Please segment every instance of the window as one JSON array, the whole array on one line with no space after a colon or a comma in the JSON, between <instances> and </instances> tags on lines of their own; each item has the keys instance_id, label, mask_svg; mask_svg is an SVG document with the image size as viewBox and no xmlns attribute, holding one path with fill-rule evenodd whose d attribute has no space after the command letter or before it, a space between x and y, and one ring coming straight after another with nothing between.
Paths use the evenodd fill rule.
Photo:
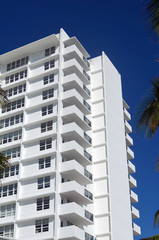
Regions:
<instances>
[{"instance_id":1,"label":"window","mask_svg":"<svg viewBox=\"0 0 159 240\"><path fill-rule=\"evenodd\" d=\"M6 70L8 71L19 67L24 65L28 63L28 55L27 57L20 59L11 63L7 64L7 69Z\"/></svg>"},{"instance_id":2,"label":"window","mask_svg":"<svg viewBox=\"0 0 159 240\"><path fill-rule=\"evenodd\" d=\"M52 148L52 140L50 137L49 139L41 140L40 143L40 151L47 149L48 149Z\"/></svg>"},{"instance_id":3,"label":"window","mask_svg":"<svg viewBox=\"0 0 159 240\"><path fill-rule=\"evenodd\" d=\"M42 198L38 198L37 201L37 211L48 209L49 209L49 205L50 197L46 197Z\"/></svg>"},{"instance_id":4,"label":"window","mask_svg":"<svg viewBox=\"0 0 159 240\"><path fill-rule=\"evenodd\" d=\"M3 197L4 197L17 194L17 183L13 184L11 184L6 186L0 187L0 198Z\"/></svg>"},{"instance_id":5,"label":"window","mask_svg":"<svg viewBox=\"0 0 159 240\"><path fill-rule=\"evenodd\" d=\"M4 170L3 175L4 178L14 176L19 174L19 164L17 164L12 166L11 166L8 168Z\"/></svg>"},{"instance_id":6,"label":"window","mask_svg":"<svg viewBox=\"0 0 159 240\"><path fill-rule=\"evenodd\" d=\"M14 225L13 224L11 225L0 226L0 236L11 237L13 237L14 229Z\"/></svg>"},{"instance_id":7,"label":"window","mask_svg":"<svg viewBox=\"0 0 159 240\"><path fill-rule=\"evenodd\" d=\"M50 176L45 176L47 177L38 178L38 189L41 189L50 187Z\"/></svg>"},{"instance_id":8,"label":"window","mask_svg":"<svg viewBox=\"0 0 159 240\"><path fill-rule=\"evenodd\" d=\"M22 130L17 130L17 131L6 134L0 136L0 145L3 144L14 141L18 140L22 138Z\"/></svg>"},{"instance_id":9,"label":"window","mask_svg":"<svg viewBox=\"0 0 159 240\"><path fill-rule=\"evenodd\" d=\"M49 231L49 219L47 218L48 219L44 219L36 220L35 225L35 233L37 233Z\"/></svg>"},{"instance_id":10,"label":"window","mask_svg":"<svg viewBox=\"0 0 159 240\"><path fill-rule=\"evenodd\" d=\"M44 70L47 70L51 68L55 67L55 60L50 60L52 61L45 62L44 65Z\"/></svg>"},{"instance_id":11,"label":"window","mask_svg":"<svg viewBox=\"0 0 159 240\"><path fill-rule=\"evenodd\" d=\"M20 99L16 101L12 102L7 105L7 107L3 106L2 107L2 113L8 112L19 108L24 107L24 98L22 99Z\"/></svg>"},{"instance_id":12,"label":"window","mask_svg":"<svg viewBox=\"0 0 159 240\"><path fill-rule=\"evenodd\" d=\"M49 98L54 97L54 89L48 89L50 90L43 91L42 94L43 100L45 100Z\"/></svg>"},{"instance_id":13,"label":"window","mask_svg":"<svg viewBox=\"0 0 159 240\"><path fill-rule=\"evenodd\" d=\"M6 77L5 79L5 83L6 85L10 83L14 82L27 77L27 70L26 70L19 72Z\"/></svg>"},{"instance_id":14,"label":"window","mask_svg":"<svg viewBox=\"0 0 159 240\"><path fill-rule=\"evenodd\" d=\"M46 85L46 84L54 82L54 74L50 74L52 75L44 76L43 81L44 85Z\"/></svg>"},{"instance_id":15,"label":"window","mask_svg":"<svg viewBox=\"0 0 159 240\"><path fill-rule=\"evenodd\" d=\"M14 204L4 205L0 206L0 218L4 218L10 216L14 216L15 214L15 204L13 203Z\"/></svg>"},{"instance_id":16,"label":"window","mask_svg":"<svg viewBox=\"0 0 159 240\"><path fill-rule=\"evenodd\" d=\"M4 151L2 151L2 154L8 158L15 158L20 156L21 151L20 147L15 148Z\"/></svg>"},{"instance_id":17,"label":"window","mask_svg":"<svg viewBox=\"0 0 159 240\"><path fill-rule=\"evenodd\" d=\"M41 126L41 133L52 130L53 128L53 121L47 121L49 122L42 123Z\"/></svg>"},{"instance_id":18,"label":"window","mask_svg":"<svg viewBox=\"0 0 159 240\"><path fill-rule=\"evenodd\" d=\"M8 90L6 90L7 96L10 97L21 93L26 91L26 84L22 84L24 85L20 85L16 87L12 88Z\"/></svg>"},{"instance_id":19,"label":"window","mask_svg":"<svg viewBox=\"0 0 159 240\"><path fill-rule=\"evenodd\" d=\"M46 116L45 115L53 113L53 104L50 105L42 107L42 116Z\"/></svg>"},{"instance_id":20,"label":"window","mask_svg":"<svg viewBox=\"0 0 159 240\"><path fill-rule=\"evenodd\" d=\"M50 156L43 158L39 159L39 169L43 169L46 168L51 167L51 156Z\"/></svg>"},{"instance_id":21,"label":"window","mask_svg":"<svg viewBox=\"0 0 159 240\"><path fill-rule=\"evenodd\" d=\"M47 56L51 55L55 53L55 46L52 47L47 49L45 49L45 56Z\"/></svg>"}]
</instances>

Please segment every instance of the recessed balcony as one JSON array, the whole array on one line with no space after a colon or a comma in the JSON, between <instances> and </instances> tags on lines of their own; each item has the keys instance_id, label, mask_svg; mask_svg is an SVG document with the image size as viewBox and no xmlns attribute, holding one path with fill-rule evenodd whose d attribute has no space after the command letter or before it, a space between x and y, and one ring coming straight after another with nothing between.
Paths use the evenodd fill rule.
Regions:
<instances>
[{"instance_id":1,"label":"recessed balcony","mask_svg":"<svg viewBox=\"0 0 159 240\"><path fill-rule=\"evenodd\" d=\"M91 136L90 138L76 123L69 123L64 125L63 124L61 133L63 140L63 142L68 142L74 140L78 143L83 147L86 148L91 146L92 142Z\"/></svg>"},{"instance_id":2,"label":"recessed balcony","mask_svg":"<svg viewBox=\"0 0 159 240\"><path fill-rule=\"evenodd\" d=\"M89 99L91 95L91 93L87 86L84 84L83 83L76 74L71 74L69 75L64 77L63 82L63 87L65 91L71 90L72 89L76 89L76 91L80 93L81 96L85 99Z\"/></svg>"},{"instance_id":3,"label":"recessed balcony","mask_svg":"<svg viewBox=\"0 0 159 240\"><path fill-rule=\"evenodd\" d=\"M136 219L140 217L139 212L135 207L131 206L132 219Z\"/></svg>"},{"instance_id":4,"label":"recessed balcony","mask_svg":"<svg viewBox=\"0 0 159 240\"><path fill-rule=\"evenodd\" d=\"M82 207L76 203L74 202L70 202L72 203L66 203L61 205L60 208L60 214L61 219L64 219L76 225L80 226L84 226L88 225L93 224L93 214L89 212Z\"/></svg>"},{"instance_id":5,"label":"recessed balcony","mask_svg":"<svg viewBox=\"0 0 159 240\"><path fill-rule=\"evenodd\" d=\"M76 107L86 115L91 113L91 108L90 106L83 98L74 88L73 90L69 90L65 92L63 92L63 98L62 96L63 106L64 108L69 106L76 105Z\"/></svg>"},{"instance_id":6,"label":"recessed balcony","mask_svg":"<svg viewBox=\"0 0 159 240\"><path fill-rule=\"evenodd\" d=\"M128 160L127 163L128 161L128 169L129 173L135 173L136 171L135 165Z\"/></svg>"},{"instance_id":7,"label":"recessed balcony","mask_svg":"<svg viewBox=\"0 0 159 240\"><path fill-rule=\"evenodd\" d=\"M126 145L129 146L133 145L133 140L129 135L127 132L125 135L126 141Z\"/></svg>"},{"instance_id":8,"label":"recessed balcony","mask_svg":"<svg viewBox=\"0 0 159 240\"><path fill-rule=\"evenodd\" d=\"M127 153L127 159L129 160L130 159L134 159L134 153L127 145L126 149Z\"/></svg>"},{"instance_id":9,"label":"recessed balcony","mask_svg":"<svg viewBox=\"0 0 159 240\"><path fill-rule=\"evenodd\" d=\"M134 236L141 235L141 229L137 224L133 223L132 222L133 234Z\"/></svg>"},{"instance_id":10,"label":"recessed balcony","mask_svg":"<svg viewBox=\"0 0 159 240\"><path fill-rule=\"evenodd\" d=\"M90 70L90 66L89 63L85 57L83 57L83 55L77 47L76 45L72 45L70 46L66 48L65 48L63 53L64 59L65 61L75 58L78 62L86 71L89 70Z\"/></svg>"},{"instance_id":11,"label":"recessed balcony","mask_svg":"<svg viewBox=\"0 0 159 240\"><path fill-rule=\"evenodd\" d=\"M92 183L93 178L91 173L88 171L80 164L75 160L69 160L71 161L62 162L61 165L61 169L60 171L63 178L68 179L72 181L74 180L80 184L81 185L86 185Z\"/></svg>"},{"instance_id":12,"label":"recessed balcony","mask_svg":"<svg viewBox=\"0 0 159 240\"><path fill-rule=\"evenodd\" d=\"M138 195L136 194L131 190L130 191L130 195L131 203L137 203L138 201Z\"/></svg>"},{"instance_id":13,"label":"recessed balcony","mask_svg":"<svg viewBox=\"0 0 159 240\"><path fill-rule=\"evenodd\" d=\"M128 176L129 180L129 184L130 188L134 188L137 187L137 183L135 179L129 174L129 178Z\"/></svg>"},{"instance_id":14,"label":"recessed balcony","mask_svg":"<svg viewBox=\"0 0 159 240\"><path fill-rule=\"evenodd\" d=\"M64 61L63 68L64 76L66 76L74 73L80 78L78 79L82 79L80 80L84 82L83 83L87 85L88 84L90 84L90 78L88 74L86 76L85 72L86 74L85 69L84 71L81 65L80 65L76 59L72 59L70 60L69 60L65 62Z\"/></svg>"},{"instance_id":15,"label":"recessed balcony","mask_svg":"<svg viewBox=\"0 0 159 240\"><path fill-rule=\"evenodd\" d=\"M59 231L59 235L58 239L63 240L61 239L66 240L85 240L85 234L84 230L74 225L70 226L61 227Z\"/></svg>"},{"instance_id":16,"label":"recessed balcony","mask_svg":"<svg viewBox=\"0 0 159 240\"><path fill-rule=\"evenodd\" d=\"M127 110L126 109L126 108L123 109L124 115L124 119L128 121L132 120L131 119L131 116Z\"/></svg>"},{"instance_id":17,"label":"recessed balcony","mask_svg":"<svg viewBox=\"0 0 159 240\"><path fill-rule=\"evenodd\" d=\"M75 181L71 181L67 182L61 183L60 190L61 195L65 197L71 201L71 202L75 202L81 205L85 205L90 204L93 202L93 194L86 189L78 183Z\"/></svg>"},{"instance_id":18,"label":"recessed balcony","mask_svg":"<svg viewBox=\"0 0 159 240\"><path fill-rule=\"evenodd\" d=\"M75 141L68 141L70 142L66 142L62 144L61 152L63 159L67 160L71 160L74 159L82 165L84 166L91 165L92 163L92 156L83 148Z\"/></svg>"},{"instance_id":19,"label":"recessed balcony","mask_svg":"<svg viewBox=\"0 0 159 240\"><path fill-rule=\"evenodd\" d=\"M125 132L127 133L131 133L132 132L132 128L129 123L125 120L124 122L125 128Z\"/></svg>"},{"instance_id":20,"label":"recessed balcony","mask_svg":"<svg viewBox=\"0 0 159 240\"><path fill-rule=\"evenodd\" d=\"M72 106L70 106L62 109L62 117L64 122L69 123L75 122L75 123L81 127L84 131L91 130L91 122L78 108L74 105Z\"/></svg>"}]
</instances>

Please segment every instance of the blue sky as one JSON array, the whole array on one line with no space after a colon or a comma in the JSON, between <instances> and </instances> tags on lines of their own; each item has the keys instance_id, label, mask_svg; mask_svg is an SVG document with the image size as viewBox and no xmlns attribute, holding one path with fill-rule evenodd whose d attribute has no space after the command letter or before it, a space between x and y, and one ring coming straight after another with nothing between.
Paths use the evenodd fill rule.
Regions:
<instances>
[{"instance_id":1,"label":"blue sky","mask_svg":"<svg viewBox=\"0 0 159 240\"><path fill-rule=\"evenodd\" d=\"M71 36L76 36L93 58L94 56L100 55L103 49L121 74L122 78L123 91L123 95L125 99L131 107L130 112L132 115L131 125L135 125L133 121L135 109L146 90L150 88L150 80L157 75L159 65L154 61L159 55L159 50L150 33L146 31L146 27L144 23L142 12L142 5L140 0L115 0L81 1L64 0L58 1L50 0L40 1L34 0L12 1L1 1L0 28L1 32L0 37L0 55L11 50L54 33L58 33L61 27ZM157 186L159 182L159 173L155 172L155 161L159 156L159 137L158 133L149 141L142 136L133 132L134 144L133 149L135 153L135 158L133 161L136 166L137 172L134 176L138 182L138 188L134 190L139 196L139 204L135 205L140 211L141 218L135 222L140 225L142 229L142 237L146 237L159 233L159 229L153 229L153 217L155 213L159 208L159 190Z\"/></svg>"}]
</instances>

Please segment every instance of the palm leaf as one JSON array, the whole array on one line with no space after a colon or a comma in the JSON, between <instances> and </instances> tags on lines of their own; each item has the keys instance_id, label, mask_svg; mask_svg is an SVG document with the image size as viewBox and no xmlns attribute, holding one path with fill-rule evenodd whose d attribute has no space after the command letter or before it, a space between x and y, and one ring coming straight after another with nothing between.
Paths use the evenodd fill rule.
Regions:
<instances>
[{"instance_id":1,"label":"palm leaf","mask_svg":"<svg viewBox=\"0 0 159 240\"><path fill-rule=\"evenodd\" d=\"M3 106L7 106L10 102L7 97L6 91L4 91L1 87L0 85L0 104Z\"/></svg>"},{"instance_id":2,"label":"palm leaf","mask_svg":"<svg viewBox=\"0 0 159 240\"><path fill-rule=\"evenodd\" d=\"M150 138L153 136L157 129L159 125L159 78L155 78L151 81L152 87L145 96L142 100L136 112L136 120L135 118L136 124L136 128L138 132L145 132L145 136L149 138Z\"/></svg>"},{"instance_id":3,"label":"palm leaf","mask_svg":"<svg viewBox=\"0 0 159 240\"><path fill-rule=\"evenodd\" d=\"M146 20L148 24L152 31L156 31L154 32L159 33L159 1L157 0L145 0L144 4L145 8L144 6L144 12Z\"/></svg>"},{"instance_id":4,"label":"palm leaf","mask_svg":"<svg viewBox=\"0 0 159 240\"><path fill-rule=\"evenodd\" d=\"M155 227L159 227L159 210L158 210L155 215L154 218L154 225Z\"/></svg>"},{"instance_id":5,"label":"palm leaf","mask_svg":"<svg viewBox=\"0 0 159 240\"><path fill-rule=\"evenodd\" d=\"M1 152L0 154L0 178L4 177L3 176L3 174L4 170L8 168L10 164L9 159L10 158L5 157Z\"/></svg>"},{"instance_id":6,"label":"palm leaf","mask_svg":"<svg viewBox=\"0 0 159 240\"><path fill-rule=\"evenodd\" d=\"M159 240L159 235L156 235L148 238L144 238L140 240Z\"/></svg>"}]
</instances>

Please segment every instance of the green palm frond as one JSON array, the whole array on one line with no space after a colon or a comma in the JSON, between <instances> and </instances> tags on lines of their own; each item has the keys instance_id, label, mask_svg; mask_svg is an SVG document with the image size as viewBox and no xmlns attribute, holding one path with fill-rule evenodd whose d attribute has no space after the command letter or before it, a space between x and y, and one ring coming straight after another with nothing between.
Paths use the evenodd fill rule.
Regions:
<instances>
[{"instance_id":1,"label":"green palm frond","mask_svg":"<svg viewBox=\"0 0 159 240\"><path fill-rule=\"evenodd\" d=\"M155 227L159 227L159 210L155 213L154 220L154 225Z\"/></svg>"},{"instance_id":2,"label":"green palm frond","mask_svg":"<svg viewBox=\"0 0 159 240\"><path fill-rule=\"evenodd\" d=\"M9 166L10 165L9 158L5 157L1 152L0 154L0 178L2 178L4 169L7 169Z\"/></svg>"},{"instance_id":3,"label":"green palm frond","mask_svg":"<svg viewBox=\"0 0 159 240\"><path fill-rule=\"evenodd\" d=\"M1 87L0 85L0 104L3 106L7 106L10 102L7 97L6 91L4 91Z\"/></svg>"},{"instance_id":4,"label":"green palm frond","mask_svg":"<svg viewBox=\"0 0 159 240\"><path fill-rule=\"evenodd\" d=\"M139 239L142 240L159 240L159 235L157 235L147 238Z\"/></svg>"},{"instance_id":5,"label":"green palm frond","mask_svg":"<svg viewBox=\"0 0 159 240\"><path fill-rule=\"evenodd\" d=\"M144 7L144 12L146 19L146 20L148 24L152 30L153 31L154 31L159 34L159 1L157 0L145 0L144 4L145 8Z\"/></svg>"},{"instance_id":6,"label":"green palm frond","mask_svg":"<svg viewBox=\"0 0 159 240\"><path fill-rule=\"evenodd\" d=\"M145 137L146 135L149 139L150 138L153 136L157 129L159 125L159 78L155 78L151 81L152 85L152 89L150 89L146 96L143 98L136 112L136 128L138 132L145 132Z\"/></svg>"}]
</instances>

